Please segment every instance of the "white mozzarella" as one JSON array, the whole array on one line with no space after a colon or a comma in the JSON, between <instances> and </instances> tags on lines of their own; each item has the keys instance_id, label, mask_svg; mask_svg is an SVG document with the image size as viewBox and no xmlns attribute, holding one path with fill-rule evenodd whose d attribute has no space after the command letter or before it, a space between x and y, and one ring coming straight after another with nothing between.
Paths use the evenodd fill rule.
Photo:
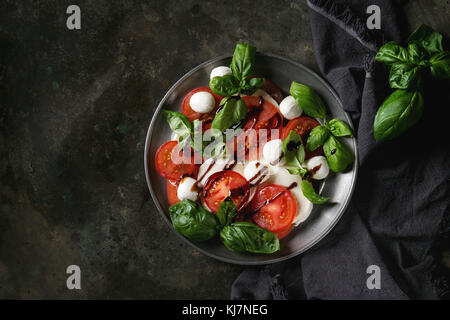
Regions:
<instances>
[{"instance_id":1,"label":"white mozzarella","mask_svg":"<svg viewBox=\"0 0 450 320\"><path fill-rule=\"evenodd\" d=\"M214 109L215 105L215 100L214 96L210 93L205 91L201 91L196 93L192 95L189 102L191 107L195 112L202 113L206 113L210 112Z\"/></svg>"},{"instance_id":2,"label":"white mozzarella","mask_svg":"<svg viewBox=\"0 0 450 320\"><path fill-rule=\"evenodd\" d=\"M253 96L260 96L265 100L269 102L279 109L279 104L273 99L271 95L270 95L265 91L261 89L257 89L253 94Z\"/></svg>"},{"instance_id":3,"label":"white mozzarella","mask_svg":"<svg viewBox=\"0 0 450 320\"><path fill-rule=\"evenodd\" d=\"M196 201L198 197L198 193L197 182L196 180L190 177L186 177L181 180L177 190L177 195L180 200L188 199L194 201Z\"/></svg>"},{"instance_id":4,"label":"white mozzarella","mask_svg":"<svg viewBox=\"0 0 450 320\"><path fill-rule=\"evenodd\" d=\"M230 67L224 66L220 66L213 69L210 74L210 79L212 79L215 77L220 76L231 75L232 73L232 71Z\"/></svg>"},{"instance_id":5,"label":"white mozzarella","mask_svg":"<svg viewBox=\"0 0 450 320\"><path fill-rule=\"evenodd\" d=\"M249 182L250 185L258 185L266 181L269 177L269 169L267 165L257 160L248 163L245 167L244 171L244 175L245 179Z\"/></svg>"},{"instance_id":6,"label":"white mozzarella","mask_svg":"<svg viewBox=\"0 0 450 320\"><path fill-rule=\"evenodd\" d=\"M284 118L290 120L300 116L303 112L302 108L298 105L294 97L292 96L288 96L282 100L279 107L280 111Z\"/></svg>"},{"instance_id":7,"label":"white mozzarella","mask_svg":"<svg viewBox=\"0 0 450 320\"><path fill-rule=\"evenodd\" d=\"M312 178L316 180L321 180L326 178L329 174L329 166L325 157L323 156L315 156L306 161L305 165L308 170L311 170L319 166L320 166L318 170L312 175Z\"/></svg>"},{"instance_id":8,"label":"white mozzarella","mask_svg":"<svg viewBox=\"0 0 450 320\"><path fill-rule=\"evenodd\" d=\"M280 139L274 139L269 141L264 145L263 150L263 154L264 160L268 163L272 165L281 165L284 163L283 154L282 145L283 141Z\"/></svg>"},{"instance_id":9,"label":"white mozzarella","mask_svg":"<svg viewBox=\"0 0 450 320\"><path fill-rule=\"evenodd\" d=\"M271 184L275 184L280 185L287 187L291 186L294 181L298 185L290 189L290 191L297 201L297 213L294 219L293 224L296 226L307 219L311 212L314 205L303 195L300 185L302 180L300 176L296 175L291 175L286 168L280 167L276 168L270 168L276 170L270 176L269 178L261 187Z\"/></svg>"}]
</instances>

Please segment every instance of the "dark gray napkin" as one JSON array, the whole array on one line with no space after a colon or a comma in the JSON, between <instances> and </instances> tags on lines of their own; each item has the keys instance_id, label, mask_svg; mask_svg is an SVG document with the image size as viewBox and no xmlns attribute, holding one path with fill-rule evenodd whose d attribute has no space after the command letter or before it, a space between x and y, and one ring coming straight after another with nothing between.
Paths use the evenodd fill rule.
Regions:
<instances>
[{"instance_id":1,"label":"dark gray napkin","mask_svg":"<svg viewBox=\"0 0 450 320\"><path fill-rule=\"evenodd\" d=\"M386 70L372 59L380 45L388 40L403 41L407 39L401 12L402 1L375 0L341 1L308 0L315 52L318 64L322 73L338 93L346 110L351 115L357 134L360 168L356 189L348 209L339 223L327 237L317 246L303 255L282 263L247 269L236 279L231 292L231 299L431 299L448 297L448 275L440 265L440 253L444 246L448 246L449 224L449 203L450 157L447 139L446 118L441 110L450 105L449 81L435 81L429 74L424 74L423 85L425 112L419 123L400 138L390 142L377 143L373 137L373 120L378 107L391 91L388 85ZM365 27L366 8L373 3L381 8L382 21L381 30L370 31ZM370 289L365 285L368 277L367 268L372 265L379 266L381 273L381 289Z\"/></svg>"}]
</instances>

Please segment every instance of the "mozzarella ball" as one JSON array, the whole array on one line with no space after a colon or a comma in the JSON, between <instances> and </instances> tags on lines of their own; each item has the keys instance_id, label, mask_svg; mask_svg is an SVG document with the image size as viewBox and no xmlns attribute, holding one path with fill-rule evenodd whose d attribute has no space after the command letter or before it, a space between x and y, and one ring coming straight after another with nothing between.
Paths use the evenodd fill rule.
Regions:
<instances>
[{"instance_id":1,"label":"mozzarella ball","mask_svg":"<svg viewBox=\"0 0 450 320\"><path fill-rule=\"evenodd\" d=\"M284 163L282 146L283 142L281 139L275 139L270 141L269 141L264 145L263 150L263 156L265 161L273 166Z\"/></svg>"},{"instance_id":2,"label":"mozzarella ball","mask_svg":"<svg viewBox=\"0 0 450 320\"><path fill-rule=\"evenodd\" d=\"M279 107L283 117L289 120L293 119L300 116L301 115L303 111L301 107L298 104L293 96L288 96L282 100Z\"/></svg>"},{"instance_id":3,"label":"mozzarella ball","mask_svg":"<svg viewBox=\"0 0 450 320\"><path fill-rule=\"evenodd\" d=\"M214 79L213 78L218 76L231 75L232 73L232 69L231 71L230 67L224 66L220 66L215 68L211 71L210 78L210 79Z\"/></svg>"},{"instance_id":4,"label":"mozzarella ball","mask_svg":"<svg viewBox=\"0 0 450 320\"><path fill-rule=\"evenodd\" d=\"M191 96L190 101L190 105L192 109L196 112L201 113L206 113L210 112L214 109L215 105L215 100L214 96L210 93L205 91L201 91L196 93Z\"/></svg>"},{"instance_id":5,"label":"mozzarella ball","mask_svg":"<svg viewBox=\"0 0 450 320\"><path fill-rule=\"evenodd\" d=\"M259 161L255 160L248 163L245 167L244 171L244 175L245 179L249 182L250 185L258 185L266 181L269 177L269 169L266 165Z\"/></svg>"},{"instance_id":6,"label":"mozzarella ball","mask_svg":"<svg viewBox=\"0 0 450 320\"><path fill-rule=\"evenodd\" d=\"M315 156L306 161L306 167L308 170L312 170L318 167L319 167L314 173L311 177L316 180L321 180L326 178L329 174L329 166L325 157L323 156Z\"/></svg>"},{"instance_id":7,"label":"mozzarella ball","mask_svg":"<svg viewBox=\"0 0 450 320\"><path fill-rule=\"evenodd\" d=\"M186 177L181 180L177 190L177 195L180 200L188 199L193 201L197 201L199 190L198 192L197 182L196 180L190 177Z\"/></svg>"}]
</instances>

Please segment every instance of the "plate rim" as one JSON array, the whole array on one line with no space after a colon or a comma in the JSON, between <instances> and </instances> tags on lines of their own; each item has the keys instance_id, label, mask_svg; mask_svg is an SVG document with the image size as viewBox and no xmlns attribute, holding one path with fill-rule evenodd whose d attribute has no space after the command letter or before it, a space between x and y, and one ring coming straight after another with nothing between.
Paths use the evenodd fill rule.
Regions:
<instances>
[{"instance_id":1,"label":"plate rim","mask_svg":"<svg viewBox=\"0 0 450 320\"><path fill-rule=\"evenodd\" d=\"M223 54L215 57L203 62L190 70L173 84L160 101L153 115L148 128L145 141L144 154L144 167L146 182L153 201L159 213L172 231L187 244L209 257L216 259L220 261L238 265L266 265L284 261L295 257L305 252L317 244L327 236L340 220L347 209L355 189L358 173L358 164L359 160L358 153L358 143L356 138L352 137L355 147L355 159L352 170L355 173L352 175L350 192L348 192L343 205L336 216L323 232L315 239L302 249L285 256L264 261L237 261L231 258L222 257L198 247L196 244L174 230L170 220L161 206L157 198L149 179L148 160L147 156L154 125L155 125L157 116L168 98L179 85L195 72L207 65L217 61L233 57L229 54ZM323 85L329 90L338 103L345 115L347 121L350 125L353 130L354 128L353 123L349 115L344 108L341 100L335 91L328 82L314 71L302 64L276 54L257 51L257 55L278 59L294 65L315 77Z\"/></svg>"}]
</instances>

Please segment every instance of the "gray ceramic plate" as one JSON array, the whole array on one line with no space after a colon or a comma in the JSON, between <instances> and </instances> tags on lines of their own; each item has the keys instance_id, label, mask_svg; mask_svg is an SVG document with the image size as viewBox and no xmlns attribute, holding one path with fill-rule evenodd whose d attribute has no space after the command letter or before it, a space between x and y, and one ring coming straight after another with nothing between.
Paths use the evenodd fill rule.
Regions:
<instances>
[{"instance_id":1,"label":"gray ceramic plate","mask_svg":"<svg viewBox=\"0 0 450 320\"><path fill-rule=\"evenodd\" d=\"M264 254L238 253L227 250L217 239L201 243L195 243L178 234L185 241L200 251L207 255L226 262L247 265L268 264L291 258L305 251L313 246L326 236L335 225L343 214L350 200L355 184L357 173L357 158L352 168L349 172L329 176L321 187L323 194L331 197L333 204L315 205L311 214L307 220L294 230L285 238L281 240L281 250L271 255ZM152 197L159 211L174 232L168 212L169 203L167 199L166 180L157 173L154 163L154 157L159 146L170 139L171 132L161 112L163 108L180 111L183 98L190 90L202 86L208 86L210 71L217 66L230 64L231 56L221 56L201 64L189 72L173 85L161 101L154 115L147 133L144 158L146 179ZM304 66L287 59L271 54L258 54L256 58L257 65L255 74L265 76L278 85L283 91L288 92L291 82L295 80L311 87L319 93L328 107L329 112L333 118L339 118L351 123L349 116L344 112L341 101L331 87L318 75ZM346 138L344 142L353 152L357 156L355 139Z\"/></svg>"}]
</instances>

